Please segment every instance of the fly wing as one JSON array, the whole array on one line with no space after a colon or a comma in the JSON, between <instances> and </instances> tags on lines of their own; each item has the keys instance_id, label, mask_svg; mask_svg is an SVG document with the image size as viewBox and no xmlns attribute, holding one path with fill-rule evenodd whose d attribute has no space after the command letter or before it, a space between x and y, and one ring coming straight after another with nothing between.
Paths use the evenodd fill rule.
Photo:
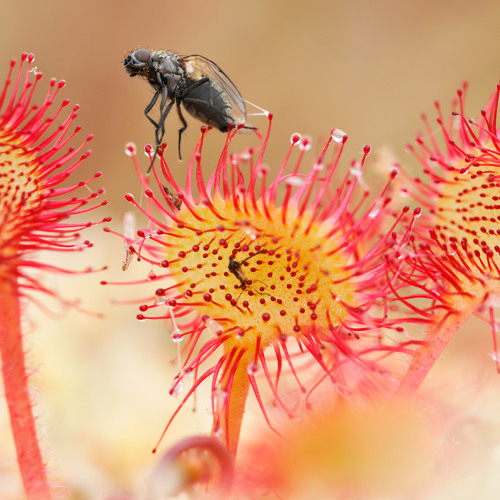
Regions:
<instances>
[{"instance_id":1,"label":"fly wing","mask_svg":"<svg viewBox=\"0 0 500 500\"><path fill-rule=\"evenodd\" d=\"M245 124L246 120L246 114L245 101L231 80L217 64L210 60L200 55L192 55L188 56L180 57L181 62L190 79L198 80L202 78L209 78L218 84L228 97L232 108L234 120L236 124Z\"/></svg>"}]
</instances>

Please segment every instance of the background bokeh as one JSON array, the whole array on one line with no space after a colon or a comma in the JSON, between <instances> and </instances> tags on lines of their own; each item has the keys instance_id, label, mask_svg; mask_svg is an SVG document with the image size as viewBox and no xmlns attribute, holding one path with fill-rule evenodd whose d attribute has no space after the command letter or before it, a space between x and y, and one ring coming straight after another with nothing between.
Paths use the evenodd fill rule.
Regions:
<instances>
[{"instance_id":1,"label":"background bokeh","mask_svg":"<svg viewBox=\"0 0 500 500\"><path fill-rule=\"evenodd\" d=\"M107 1L89 0L78 2L55 0L12 2L3 0L0 21L0 75L6 75L9 60L24 51L35 52L37 69L45 74L45 83L51 76L68 81L63 95L80 104L79 120L84 132L96 135L91 144L93 154L78 174L83 178L100 169L104 176L93 186L104 185L109 205L100 211L100 217L113 216L112 228L121 232L123 212L129 208L124 199L124 192L140 193L130 159L124 153L125 142L133 141L140 147L153 140L153 130L142 113L153 92L143 80L128 78L121 65L124 53L138 47L170 49L181 54L202 54L215 61L228 73L245 98L274 113L273 132L265 162L277 169L294 131L320 140L335 126L349 134L346 161L356 155L367 142L376 152L388 146L402 163L414 162L403 150L420 128L419 114L433 111L434 99L447 105L464 79L471 83L467 108L475 115L495 88L500 75L500 3L496 1L436 0L329 1L265 0ZM175 367L175 350L160 322L138 323L136 305L119 305L114 302L148 295L130 287L99 287L100 279L130 281L145 275L147 269L134 263L126 274L121 271L123 244L97 227L90 234L96 246L88 252L64 258L69 268L110 266L106 272L70 280L51 275L44 279L68 298L82 297L82 307L106 315L103 319L53 306L54 316L28 308L26 342L34 373L32 380L45 452L55 480L73 489L73 498L105 498L115 491L138 491L154 459L150 452L176 403L167 393ZM499 385L486 353L492 349L487 327L474 327L482 332L450 346L480 375L481 381ZM6 499L17 494L16 466L4 407L1 411L0 480ZM164 446L191 430L207 431L209 423L203 402L194 414L187 407L166 438ZM189 118L189 128L183 139L183 153L187 157L199 135L199 124ZM214 131L207 136L207 165L220 149L225 136ZM167 141L176 143L178 123L174 112L167 122ZM175 146L168 151L168 158L179 178L186 164L177 162ZM478 380L463 380L471 394ZM261 116L251 119L257 127L267 124Z\"/></svg>"}]
</instances>

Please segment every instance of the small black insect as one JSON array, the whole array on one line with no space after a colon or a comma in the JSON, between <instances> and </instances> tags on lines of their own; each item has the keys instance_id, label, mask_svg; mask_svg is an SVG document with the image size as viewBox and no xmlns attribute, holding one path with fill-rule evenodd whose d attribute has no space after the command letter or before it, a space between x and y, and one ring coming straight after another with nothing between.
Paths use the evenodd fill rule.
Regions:
<instances>
[{"instance_id":1,"label":"small black insect","mask_svg":"<svg viewBox=\"0 0 500 500\"><path fill-rule=\"evenodd\" d=\"M229 260L228 269L240 282L240 289L245 290L248 285L249 280L241 269L243 264L248 260L254 257L259 254L268 252L266 249L262 249L250 255L241 261L237 261L231 256L229 256Z\"/></svg>"},{"instance_id":2,"label":"small black insect","mask_svg":"<svg viewBox=\"0 0 500 500\"><path fill-rule=\"evenodd\" d=\"M242 125L253 130L253 127L245 125L246 117L245 101L231 80L214 62L200 55L181 56L166 50L150 51L146 49L137 49L126 56L122 64L131 76L140 75L147 80L156 91L144 112L147 118L155 127L155 158L165 132L164 123L174 103L183 126L179 129L178 144L179 159L181 159L181 136L188 126L182 114L180 106L182 104L187 112L202 122L223 132L227 132L229 127ZM160 96L160 116L157 122L148 115Z\"/></svg>"}]
</instances>

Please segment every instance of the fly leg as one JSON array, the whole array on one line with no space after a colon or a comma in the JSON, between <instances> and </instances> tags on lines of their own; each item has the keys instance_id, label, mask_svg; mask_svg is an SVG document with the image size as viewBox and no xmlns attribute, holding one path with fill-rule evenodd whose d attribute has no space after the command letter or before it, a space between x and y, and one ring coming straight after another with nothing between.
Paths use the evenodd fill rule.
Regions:
<instances>
[{"instance_id":1,"label":"fly leg","mask_svg":"<svg viewBox=\"0 0 500 500\"><path fill-rule=\"evenodd\" d=\"M165 127L164 123L173 105L174 101L172 101L165 107L166 102L168 98L168 94L165 88L165 92L162 93L162 98L160 104L160 118L156 128L155 134L156 142L156 146L157 150L161 145L161 142L163 138L165 131Z\"/></svg>"},{"instance_id":2,"label":"fly leg","mask_svg":"<svg viewBox=\"0 0 500 500\"><path fill-rule=\"evenodd\" d=\"M152 119L149 115L149 113L156 103L161 92L160 90L157 90L154 95L150 102L145 109L144 113L147 119L152 123L155 128L155 138L156 144L158 143L157 136L158 131L159 127L158 123ZM157 154L157 146L156 146L154 155L152 159L151 163L146 173L149 173L152 167Z\"/></svg>"},{"instance_id":3,"label":"fly leg","mask_svg":"<svg viewBox=\"0 0 500 500\"><path fill-rule=\"evenodd\" d=\"M186 130L188 125L185 119L182 114L180 106L180 100L177 100L177 109L178 115L183 125L178 131L178 152L179 160L182 161L181 150L181 139L182 133Z\"/></svg>"},{"instance_id":4,"label":"fly leg","mask_svg":"<svg viewBox=\"0 0 500 500\"><path fill-rule=\"evenodd\" d=\"M155 151L150 165L147 172L149 173L152 167L155 160L165 132L165 128L164 124L167 117L173 105L174 101L172 101L165 107L168 97L168 93L165 87L163 87L162 90L157 92L151 102L146 109L149 111L154 105L157 100L159 92L162 94L160 105L160 117L158 123L154 122L148 115L146 115L149 120L155 125Z\"/></svg>"},{"instance_id":5,"label":"fly leg","mask_svg":"<svg viewBox=\"0 0 500 500\"><path fill-rule=\"evenodd\" d=\"M144 111L144 113L147 119L154 125L155 129L159 128L158 127L158 123L153 120L149 115L149 113L156 103L158 99L159 94L161 93L160 91L156 91L153 97L150 102L147 106Z\"/></svg>"}]
</instances>

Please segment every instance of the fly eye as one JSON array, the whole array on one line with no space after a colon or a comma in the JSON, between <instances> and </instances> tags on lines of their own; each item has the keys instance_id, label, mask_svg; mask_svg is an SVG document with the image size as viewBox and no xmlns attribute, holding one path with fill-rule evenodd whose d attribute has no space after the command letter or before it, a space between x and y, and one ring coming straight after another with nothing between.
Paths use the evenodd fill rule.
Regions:
<instances>
[{"instance_id":1,"label":"fly eye","mask_svg":"<svg viewBox=\"0 0 500 500\"><path fill-rule=\"evenodd\" d=\"M133 59L135 59L138 63L142 63L144 64L148 62L150 58L151 55L149 50L145 49L140 49L135 51L132 55Z\"/></svg>"}]
</instances>

